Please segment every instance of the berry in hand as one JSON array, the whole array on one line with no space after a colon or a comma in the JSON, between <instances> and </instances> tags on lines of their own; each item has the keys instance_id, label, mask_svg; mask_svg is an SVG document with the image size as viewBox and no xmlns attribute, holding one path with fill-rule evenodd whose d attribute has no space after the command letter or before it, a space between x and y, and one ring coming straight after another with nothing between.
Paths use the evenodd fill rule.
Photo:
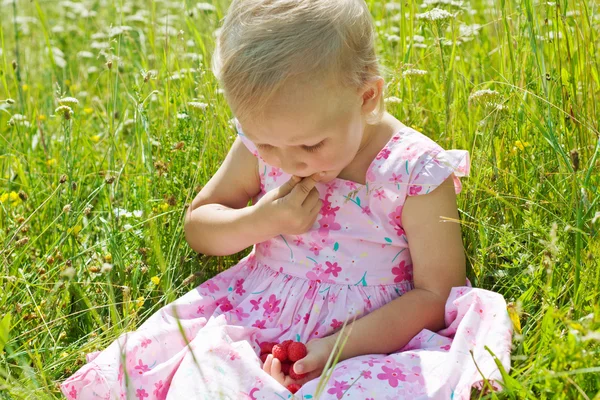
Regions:
<instances>
[{"instance_id":1,"label":"berry in hand","mask_svg":"<svg viewBox=\"0 0 600 400\"><path fill-rule=\"evenodd\" d=\"M288 359L293 362L297 361L303 358L307 355L307 351L306 347L303 343L299 342L292 342L288 347Z\"/></svg>"},{"instance_id":2,"label":"berry in hand","mask_svg":"<svg viewBox=\"0 0 600 400\"><path fill-rule=\"evenodd\" d=\"M273 357L278 359L282 362L288 360L287 348L283 344L278 344L274 345L272 351Z\"/></svg>"},{"instance_id":3,"label":"berry in hand","mask_svg":"<svg viewBox=\"0 0 600 400\"><path fill-rule=\"evenodd\" d=\"M264 342L260 344L260 348L261 354L270 354L272 351L273 346L277 343L274 342Z\"/></svg>"},{"instance_id":4,"label":"berry in hand","mask_svg":"<svg viewBox=\"0 0 600 400\"><path fill-rule=\"evenodd\" d=\"M298 384L296 383L292 383L288 385L287 388L292 394L294 394L302 387Z\"/></svg>"}]
</instances>

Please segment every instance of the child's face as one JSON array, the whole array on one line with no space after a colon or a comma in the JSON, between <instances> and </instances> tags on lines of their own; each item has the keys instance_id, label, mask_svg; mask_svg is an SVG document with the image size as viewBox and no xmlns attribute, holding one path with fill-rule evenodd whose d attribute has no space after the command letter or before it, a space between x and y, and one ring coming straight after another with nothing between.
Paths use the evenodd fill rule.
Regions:
<instances>
[{"instance_id":1,"label":"child's face","mask_svg":"<svg viewBox=\"0 0 600 400\"><path fill-rule=\"evenodd\" d=\"M280 168L288 174L304 177L320 172L326 172L322 182L332 181L352 161L364 141L365 121L361 111L363 102L359 91L318 87L308 89L288 90L289 95L277 96L262 121L239 120L244 133L256 146L262 158L270 165Z\"/></svg>"}]
</instances>

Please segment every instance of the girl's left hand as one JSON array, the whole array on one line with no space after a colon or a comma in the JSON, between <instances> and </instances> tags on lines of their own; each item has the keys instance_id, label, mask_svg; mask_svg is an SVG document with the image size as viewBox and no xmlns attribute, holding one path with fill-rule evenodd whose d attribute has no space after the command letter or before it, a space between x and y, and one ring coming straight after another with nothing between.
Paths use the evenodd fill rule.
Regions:
<instances>
[{"instance_id":1,"label":"girl's left hand","mask_svg":"<svg viewBox=\"0 0 600 400\"><path fill-rule=\"evenodd\" d=\"M318 338L309 341L306 345L307 349L307 355L303 358L295 363L295 373L308 374L300 380L294 380L288 375L284 375L281 369L281 362L270 354L267 358L263 366L263 370L272 376L282 385L286 387L292 383L296 383L302 386L307 382L320 376L332 350L332 342L326 338ZM302 370L298 371L298 366L302 366Z\"/></svg>"}]
</instances>

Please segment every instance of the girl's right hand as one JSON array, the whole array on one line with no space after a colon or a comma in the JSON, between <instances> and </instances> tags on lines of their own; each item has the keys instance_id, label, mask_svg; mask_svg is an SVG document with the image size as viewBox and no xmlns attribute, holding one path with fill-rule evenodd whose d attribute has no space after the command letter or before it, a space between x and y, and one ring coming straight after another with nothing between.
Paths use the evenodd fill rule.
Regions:
<instances>
[{"instance_id":1,"label":"girl's right hand","mask_svg":"<svg viewBox=\"0 0 600 400\"><path fill-rule=\"evenodd\" d=\"M298 235L307 232L312 226L316 220L323 204L319 197L319 192L314 186L322 177L322 173L316 173L311 176L303 178L292 176L291 179L281 186L266 193L255 205L257 213L261 214L263 218L273 224L279 234Z\"/></svg>"}]
</instances>

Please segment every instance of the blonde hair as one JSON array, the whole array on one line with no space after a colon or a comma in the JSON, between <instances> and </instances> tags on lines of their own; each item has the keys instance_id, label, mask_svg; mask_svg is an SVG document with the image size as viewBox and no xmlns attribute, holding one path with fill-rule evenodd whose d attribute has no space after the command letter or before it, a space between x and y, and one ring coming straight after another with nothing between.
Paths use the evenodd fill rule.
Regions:
<instances>
[{"instance_id":1,"label":"blonde hair","mask_svg":"<svg viewBox=\"0 0 600 400\"><path fill-rule=\"evenodd\" d=\"M371 15L364 0L233 0L221 26L216 35L216 47L212 61L212 68L223 89L225 97L234 114L240 119L246 118L253 119L261 117L273 96L288 82L332 82L343 87L359 88L373 77L380 76L381 67L378 62L375 50L375 33ZM367 123L374 124L380 121L385 111L384 97L382 92L377 108L367 119Z\"/></svg>"}]
</instances>

